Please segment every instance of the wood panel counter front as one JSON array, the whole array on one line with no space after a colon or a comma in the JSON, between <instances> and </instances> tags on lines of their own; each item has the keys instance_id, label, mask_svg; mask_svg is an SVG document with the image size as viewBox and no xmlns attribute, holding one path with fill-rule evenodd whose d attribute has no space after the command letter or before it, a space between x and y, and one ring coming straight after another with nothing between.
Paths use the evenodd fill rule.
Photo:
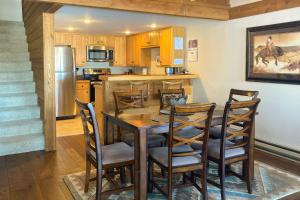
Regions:
<instances>
[{"instance_id":1,"label":"wood panel counter front","mask_svg":"<svg viewBox=\"0 0 300 200\"><path fill-rule=\"evenodd\" d=\"M162 81L166 80L167 81L182 81L185 92L188 97L188 102L192 102L193 94L193 90L191 82L191 79L195 79L199 77L198 75L190 74L184 75L119 75L101 76L102 84L100 85L95 85L95 109L99 124L101 132L103 134L103 124L102 111L114 111L115 109L113 94L114 91L130 91L130 83L136 81L146 81L149 85L148 98L145 102L145 109L150 108L157 107L159 110L159 101L158 90L162 88ZM104 141L103 135L101 136L102 141Z\"/></svg>"}]
</instances>

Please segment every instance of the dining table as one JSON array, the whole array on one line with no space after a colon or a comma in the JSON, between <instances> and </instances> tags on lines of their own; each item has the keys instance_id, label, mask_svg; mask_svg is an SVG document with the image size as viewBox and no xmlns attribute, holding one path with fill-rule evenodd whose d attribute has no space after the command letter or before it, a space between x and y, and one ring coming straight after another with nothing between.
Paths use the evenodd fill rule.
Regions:
<instances>
[{"instance_id":1,"label":"dining table","mask_svg":"<svg viewBox=\"0 0 300 200\"><path fill-rule=\"evenodd\" d=\"M104 143L109 145L109 125L113 125L117 126L121 130L126 130L134 134L134 200L147 200L147 151L147 130L155 128L164 127L168 126L169 122L169 118L168 111L166 110L163 112L159 112L131 113L128 114L126 113L116 116L115 112L103 112L104 134ZM212 117L211 126L218 126L222 125L224 108L226 106L221 106L217 105L215 109ZM250 170L254 171L254 165L253 148L249 147L251 151L249 155L250 163ZM255 131L254 127L252 140L249 145L254 146Z\"/></svg>"}]
</instances>

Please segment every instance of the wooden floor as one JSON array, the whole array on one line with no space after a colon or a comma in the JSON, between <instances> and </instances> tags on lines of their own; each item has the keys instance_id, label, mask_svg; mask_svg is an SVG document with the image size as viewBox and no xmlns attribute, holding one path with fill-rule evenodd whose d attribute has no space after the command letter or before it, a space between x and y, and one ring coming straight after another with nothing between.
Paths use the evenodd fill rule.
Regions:
<instances>
[{"instance_id":1,"label":"wooden floor","mask_svg":"<svg viewBox=\"0 0 300 200\"><path fill-rule=\"evenodd\" d=\"M83 171L85 167L85 161L84 140L83 135L61 137L57 139L57 152L45 152L41 151L22 154L9 156L0 157L0 200L14 199L27 200L65 200L72 199L71 195L64 183L62 179L64 175L76 172ZM256 154L256 159L276 167L281 167L294 173L300 174L299 166L295 168L295 165L265 153L257 151ZM294 200L300 200L300 194L295 194L284 199Z\"/></svg>"},{"instance_id":2,"label":"wooden floor","mask_svg":"<svg viewBox=\"0 0 300 200\"><path fill-rule=\"evenodd\" d=\"M79 117L77 117L73 119L57 120L56 123L56 131L57 137L62 137L67 136L78 135L83 134L83 130L81 118Z\"/></svg>"}]
</instances>

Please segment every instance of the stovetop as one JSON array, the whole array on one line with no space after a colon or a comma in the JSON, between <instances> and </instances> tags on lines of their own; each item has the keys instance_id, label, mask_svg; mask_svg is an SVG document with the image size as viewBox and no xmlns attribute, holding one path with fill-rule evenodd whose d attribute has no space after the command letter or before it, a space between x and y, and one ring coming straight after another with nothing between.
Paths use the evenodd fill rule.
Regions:
<instances>
[{"instance_id":1,"label":"stovetop","mask_svg":"<svg viewBox=\"0 0 300 200\"><path fill-rule=\"evenodd\" d=\"M99 80L99 76L104 75L109 75L111 74L111 70L108 68L86 68L84 69L83 70L83 78L86 79L90 80L95 81Z\"/></svg>"}]
</instances>

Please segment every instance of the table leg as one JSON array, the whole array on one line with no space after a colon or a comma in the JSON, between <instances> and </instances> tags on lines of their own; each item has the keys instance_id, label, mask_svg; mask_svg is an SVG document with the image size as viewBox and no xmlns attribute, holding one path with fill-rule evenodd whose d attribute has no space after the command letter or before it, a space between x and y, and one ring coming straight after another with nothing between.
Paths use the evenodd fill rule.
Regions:
<instances>
[{"instance_id":1,"label":"table leg","mask_svg":"<svg viewBox=\"0 0 300 200\"><path fill-rule=\"evenodd\" d=\"M146 129L140 129L135 135L135 142L134 140L135 145L134 149L135 163L134 176L135 174L134 191L134 199L137 200L146 200L147 198L147 144Z\"/></svg>"}]
</instances>

